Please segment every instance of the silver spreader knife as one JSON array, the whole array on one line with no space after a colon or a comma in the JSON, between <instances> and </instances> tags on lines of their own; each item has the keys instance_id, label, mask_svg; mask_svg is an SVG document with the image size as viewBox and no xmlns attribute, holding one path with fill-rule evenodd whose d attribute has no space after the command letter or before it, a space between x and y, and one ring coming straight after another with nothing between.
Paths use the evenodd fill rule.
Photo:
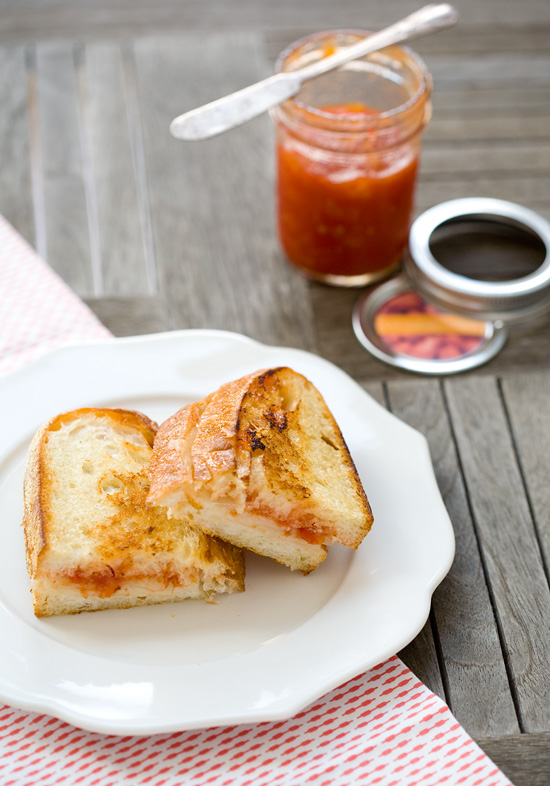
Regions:
<instances>
[{"instance_id":1,"label":"silver spreader knife","mask_svg":"<svg viewBox=\"0 0 550 786\"><path fill-rule=\"evenodd\" d=\"M176 117L170 125L170 131L175 138L191 141L208 139L250 120L298 94L304 82L310 80L351 61L393 44L399 43L450 27L458 21L458 14L450 4L436 4L426 6L392 25L330 55L295 71L279 73L257 83Z\"/></svg>"}]
</instances>

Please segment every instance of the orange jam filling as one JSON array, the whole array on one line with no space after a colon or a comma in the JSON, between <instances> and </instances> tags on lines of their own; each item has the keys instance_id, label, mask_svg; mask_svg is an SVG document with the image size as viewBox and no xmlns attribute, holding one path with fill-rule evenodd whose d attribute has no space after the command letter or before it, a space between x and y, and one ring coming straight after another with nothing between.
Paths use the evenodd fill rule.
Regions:
<instances>
[{"instance_id":1,"label":"orange jam filling","mask_svg":"<svg viewBox=\"0 0 550 786\"><path fill-rule=\"evenodd\" d=\"M351 276L372 273L391 268L398 263L408 239L418 163L418 157L411 152L390 166L379 157L358 154L349 157L349 164L344 165L332 156L308 157L300 146L283 140L277 146L279 222L279 233L282 246L291 262L313 274ZM322 106L323 111L338 114L373 115L374 111L360 104Z\"/></svg>"}]
</instances>

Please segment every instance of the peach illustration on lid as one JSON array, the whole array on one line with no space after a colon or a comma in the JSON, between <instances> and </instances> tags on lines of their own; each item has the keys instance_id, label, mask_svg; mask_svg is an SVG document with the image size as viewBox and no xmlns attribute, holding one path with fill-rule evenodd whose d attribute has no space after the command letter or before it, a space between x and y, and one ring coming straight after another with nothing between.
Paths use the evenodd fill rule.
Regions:
<instances>
[{"instance_id":1,"label":"peach illustration on lid","mask_svg":"<svg viewBox=\"0 0 550 786\"><path fill-rule=\"evenodd\" d=\"M374 330L387 346L398 354L419 358L436 360L457 358L473 351L481 344L485 336L485 322L441 311L435 306L424 301L415 291L405 291L391 298L381 306L374 318Z\"/></svg>"}]
</instances>

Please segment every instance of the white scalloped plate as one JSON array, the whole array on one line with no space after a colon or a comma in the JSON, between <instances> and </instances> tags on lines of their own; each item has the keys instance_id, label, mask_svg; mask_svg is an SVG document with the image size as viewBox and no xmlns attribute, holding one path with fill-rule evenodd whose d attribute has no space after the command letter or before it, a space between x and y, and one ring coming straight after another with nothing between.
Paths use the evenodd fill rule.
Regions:
<instances>
[{"instance_id":1,"label":"white scalloped plate","mask_svg":"<svg viewBox=\"0 0 550 786\"><path fill-rule=\"evenodd\" d=\"M90 730L118 734L140 734L288 718L331 689L396 653L416 636L427 619L432 592L446 574L454 556L454 534L435 481L425 438L383 409L340 369L316 356L296 349L269 347L231 333L215 331L184 331L63 348L47 354L31 365L0 380L4 417L0 464L0 631L0 699L14 706L53 715ZM322 393L340 425L371 502L375 518L373 530L356 552L334 546L322 566L306 577L252 554L247 555L246 593L223 597L215 605L196 601L37 620L33 614L25 565L22 527L22 482L27 449L33 433L50 415L93 404L137 408L159 422L185 404L203 397L222 383L258 369L287 364L308 377Z\"/></svg>"}]
</instances>

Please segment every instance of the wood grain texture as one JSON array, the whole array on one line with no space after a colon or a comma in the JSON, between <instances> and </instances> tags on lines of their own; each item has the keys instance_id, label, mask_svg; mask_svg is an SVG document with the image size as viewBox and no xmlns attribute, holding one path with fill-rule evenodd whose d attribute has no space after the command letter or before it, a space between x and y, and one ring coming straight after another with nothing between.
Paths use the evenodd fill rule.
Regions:
<instances>
[{"instance_id":1,"label":"wood grain texture","mask_svg":"<svg viewBox=\"0 0 550 786\"><path fill-rule=\"evenodd\" d=\"M493 26L478 19L477 26L469 15L462 13L460 24L437 34L416 39L411 46L426 59L433 55L458 56L469 59L472 55L489 57L504 53L541 53L548 56L548 34L550 27L550 20L537 19L536 25L527 23L515 23L509 26L503 25ZM269 56L273 62L279 53L293 41L312 32L311 25L302 28L289 26L286 30L284 23L276 27L264 27ZM368 29L367 20L362 20L364 25L354 24L355 29ZM402 4L394 3L395 13L399 13ZM453 7L460 9L456 2Z\"/></svg>"},{"instance_id":2,"label":"wood grain texture","mask_svg":"<svg viewBox=\"0 0 550 786\"><path fill-rule=\"evenodd\" d=\"M523 376L506 377L502 382L505 403L511 423L513 439L519 456L519 462L527 492L529 502L536 525L536 530L544 557L547 575L550 564L550 452L547 447L550 443L550 377L546 374L533 374L526 380Z\"/></svg>"},{"instance_id":3,"label":"wood grain texture","mask_svg":"<svg viewBox=\"0 0 550 786\"><path fill-rule=\"evenodd\" d=\"M491 594L516 695L520 722L526 731L544 731L550 727L550 643L548 635L548 620L550 616L550 594L534 526L497 385L494 379L478 377L445 381L445 388L486 571L490 582Z\"/></svg>"},{"instance_id":4,"label":"wood grain texture","mask_svg":"<svg viewBox=\"0 0 550 786\"><path fill-rule=\"evenodd\" d=\"M449 698L446 692L441 673L441 667L433 632L434 623L431 615L427 622L417 636L404 648L397 653L401 659L424 684L444 701L449 702Z\"/></svg>"},{"instance_id":5,"label":"wood grain texture","mask_svg":"<svg viewBox=\"0 0 550 786\"><path fill-rule=\"evenodd\" d=\"M436 633L444 658L444 677L448 700L454 714L473 736L518 733L519 728L494 615L458 459L440 383L434 380L391 382L388 386L390 405L395 414L425 435L428 441L439 488L452 520L456 539L456 556L450 572L434 595L433 604Z\"/></svg>"},{"instance_id":6,"label":"wood grain texture","mask_svg":"<svg viewBox=\"0 0 550 786\"><path fill-rule=\"evenodd\" d=\"M476 740L493 761L497 762L504 772L516 786L547 786L550 781L550 733L545 733L500 737L480 738Z\"/></svg>"},{"instance_id":7,"label":"wood grain texture","mask_svg":"<svg viewBox=\"0 0 550 786\"><path fill-rule=\"evenodd\" d=\"M35 233L31 175L31 164L29 118L27 110L27 90L25 56L25 50L21 47L0 49L0 108L0 212L22 235L33 246L35 242Z\"/></svg>"},{"instance_id":8,"label":"wood grain texture","mask_svg":"<svg viewBox=\"0 0 550 786\"><path fill-rule=\"evenodd\" d=\"M91 4L85 0L57 0L54 7L39 0L28 0L24 3L13 0L4 0L0 23L0 38L6 41L17 41L21 39L55 37L84 38L92 36L101 37L108 31L116 35L148 35L151 30L174 32L175 27L187 31L287 29L305 29L310 31L340 27L378 29L417 9L418 2L410 0L389 3L384 0L370 0L367 8L357 4L357 0L339 0L338 4L330 0L279 0L275 3L270 0L210 0L206 3L201 0L163 0L157 3L150 0L103 0ZM454 4L468 29L483 25L507 28L514 25L527 26L550 24L550 9L546 0L532 0L519 4L513 0L485 0L481 3L472 3L467 0L455 0Z\"/></svg>"},{"instance_id":9,"label":"wood grain texture","mask_svg":"<svg viewBox=\"0 0 550 786\"><path fill-rule=\"evenodd\" d=\"M38 117L41 152L40 159L44 167L42 177L44 193L46 239L45 255L48 262L77 293L83 296L101 293L101 276L97 255L93 253L90 229L95 217L89 213L90 204L85 177L81 122L74 46L51 43L38 46L36 58L38 94Z\"/></svg>"},{"instance_id":10,"label":"wood grain texture","mask_svg":"<svg viewBox=\"0 0 550 786\"><path fill-rule=\"evenodd\" d=\"M135 52L137 75L140 96L155 251L158 265L161 292L168 327L209 327L236 330L261 341L315 348L307 283L285 263L279 251L274 230L273 179L273 142L269 118L265 116L221 137L204 142L186 145L170 137L168 130L171 119L179 113L263 77L268 69L257 36L242 35L222 36L137 41ZM240 56L235 64L235 51Z\"/></svg>"},{"instance_id":11,"label":"wood grain texture","mask_svg":"<svg viewBox=\"0 0 550 786\"><path fill-rule=\"evenodd\" d=\"M403 661L420 680L442 699L448 702L449 698L445 691L442 678L439 658L433 632L434 623L432 614L418 635L406 646L398 654ZM388 406L388 398L386 386L381 383L364 383L363 388L373 399L383 406Z\"/></svg>"},{"instance_id":12,"label":"wood grain texture","mask_svg":"<svg viewBox=\"0 0 550 786\"><path fill-rule=\"evenodd\" d=\"M161 332L165 329L164 314L157 298L152 296L132 297L119 297L86 298L85 301L104 325L117 337L147 334Z\"/></svg>"},{"instance_id":13,"label":"wood grain texture","mask_svg":"<svg viewBox=\"0 0 550 786\"><path fill-rule=\"evenodd\" d=\"M89 140L102 276L102 293L108 296L122 295L133 296L154 293L156 286L156 275L152 246L148 241L150 220L146 195L138 192L138 161L143 154L140 148L141 136L140 129L135 127L136 119L128 105L133 96L126 88L123 55L120 45L109 42L94 42L85 46L83 62L83 89L84 95L83 120L86 135Z\"/></svg>"},{"instance_id":14,"label":"wood grain texture","mask_svg":"<svg viewBox=\"0 0 550 786\"><path fill-rule=\"evenodd\" d=\"M540 172L550 172L550 141L545 140L535 145L518 147L513 141L487 141L482 143L477 141L469 143L466 149L458 150L454 147L447 146L443 140L438 140L437 145L425 146L422 158L422 165L426 171L437 171L440 175L451 173L462 178L489 172L496 173L517 174L523 176Z\"/></svg>"}]
</instances>

